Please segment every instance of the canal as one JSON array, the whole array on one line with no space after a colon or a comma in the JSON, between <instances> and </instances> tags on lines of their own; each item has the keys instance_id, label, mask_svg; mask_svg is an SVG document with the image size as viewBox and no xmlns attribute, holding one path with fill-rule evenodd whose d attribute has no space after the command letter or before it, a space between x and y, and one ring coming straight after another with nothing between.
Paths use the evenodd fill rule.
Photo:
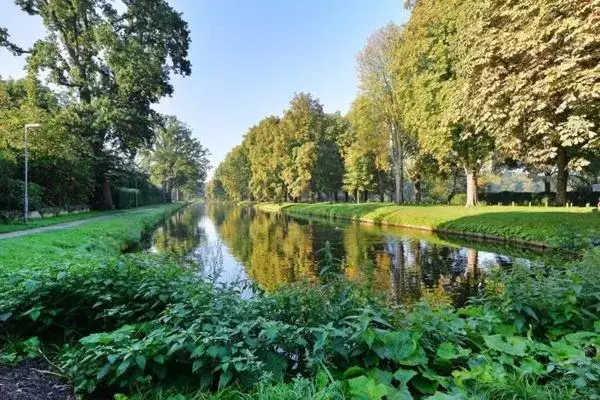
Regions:
<instances>
[{"instance_id":1,"label":"canal","mask_svg":"<svg viewBox=\"0 0 600 400\"><path fill-rule=\"evenodd\" d=\"M411 303L426 295L434 302L450 302L456 305L464 304L467 298L482 289L491 271L500 268L508 269L515 263L539 263L560 262L557 257L549 253L516 247L447 238L425 232L327 219L300 219L281 214L261 212L250 206L233 206L209 203L188 206L162 223L152 235L150 251L175 256L192 265L198 266L206 278L218 284L249 283L268 291L281 284L304 280L318 281L325 271L339 273L379 291L395 303ZM335 262L329 267L327 260L332 258Z\"/></svg>"}]
</instances>

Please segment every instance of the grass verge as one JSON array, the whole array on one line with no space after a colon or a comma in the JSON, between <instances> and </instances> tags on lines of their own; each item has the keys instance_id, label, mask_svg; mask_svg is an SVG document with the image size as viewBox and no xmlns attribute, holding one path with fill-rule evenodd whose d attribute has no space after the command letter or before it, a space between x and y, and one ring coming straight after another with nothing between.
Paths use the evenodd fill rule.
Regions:
<instances>
[{"instance_id":1,"label":"grass verge","mask_svg":"<svg viewBox=\"0 0 600 400\"><path fill-rule=\"evenodd\" d=\"M446 234L468 236L534 246L573 249L588 247L600 244L600 213L594 213L588 208L507 207L493 206L470 208L455 206L415 206L372 203L360 204L332 204L328 203L302 204L283 203L285 204L264 203L256 205L258 209L269 212L278 211L297 216L315 216L353 220L377 224L421 229Z\"/></svg>"},{"instance_id":2,"label":"grass verge","mask_svg":"<svg viewBox=\"0 0 600 400\"><path fill-rule=\"evenodd\" d=\"M112 218L80 226L57 231L29 235L0 241L0 269L8 269L40 266L55 263L63 263L67 262L80 263L95 259L100 259L117 255L122 252L135 247L142 241L144 231L181 207L182 203L171 204L127 211L120 213Z\"/></svg>"},{"instance_id":3,"label":"grass verge","mask_svg":"<svg viewBox=\"0 0 600 400\"><path fill-rule=\"evenodd\" d=\"M64 215L53 217L35 219L31 219L27 224L21 223L0 224L0 234L36 228L54 225L62 223L77 221L99 216L113 214L120 211L91 211L87 212Z\"/></svg>"}]
</instances>

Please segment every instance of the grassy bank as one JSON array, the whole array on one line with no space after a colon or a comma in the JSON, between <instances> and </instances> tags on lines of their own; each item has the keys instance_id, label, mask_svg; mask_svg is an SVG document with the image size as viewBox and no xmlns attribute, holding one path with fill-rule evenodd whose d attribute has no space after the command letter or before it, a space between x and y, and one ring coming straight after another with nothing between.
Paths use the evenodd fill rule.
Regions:
<instances>
[{"instance_id":1,"label":"grassy bank","mask_svg":"<svg viewBox=\"0 0 600 400\"><path fill-rule=\"evenodd\" d=\"M0 234L5 233L30 229L54 225L62 223L77 221L99 216L112 214L119 211L91 211L81 213L62 215L54 217L41 218L37 219L30 219L27 224L21 223L0 224Z\"/></svg>"},{"instance_id":2,"label":"grassy bank","mask_svg":"<svg viewBox=\"0 0 600 400\"><path fill-rule=\"evenodd\" d=\"M114 256L140 243L144 231L181 207L183 203L165 205L138 209L121 212L107 219L80 226L57 231L36 234L0 241L0 269L33 267L58 263L81 263L93 259L102 259L110 256Z\"/></svg>"},{"instance_id":3,"label":"grassy bank","mask_svg":"<svg viewBox=\"0 0 600 400\"><path fill-rule=\"evenodd\" d=\"M259 209L266 211L282 211L291 215L339 218L393 226L423 229L441 233L470 236L537 246L569 248L581 248L600 243L600 213L592 213L590 208L503 207L495 206L468 208L456 206L415 206L372 203L360 204L332 204L328 203L302 204L285 203L280 205L272 203L256 204Z\"/></svg>"}]
</instances>

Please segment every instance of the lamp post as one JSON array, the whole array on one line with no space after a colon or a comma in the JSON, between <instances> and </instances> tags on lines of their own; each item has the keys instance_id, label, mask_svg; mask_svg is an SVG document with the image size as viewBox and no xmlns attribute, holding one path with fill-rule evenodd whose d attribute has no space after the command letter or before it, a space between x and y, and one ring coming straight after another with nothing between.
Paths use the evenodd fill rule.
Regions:
<instances>
[{"instance_id":1,"label":"lamp post","mask_svg":"<svg viewBox=\"0 0 600 400\"><path fill-rule=\"evenodd\" d=\"M24 161L25 161L24 168L24 185L25 183L24 192L24 222L27 223L28 221L28 210L29 206L28 189L28 141L29 143L28 133L30 129L36 129L42 126L38 123L34 123L30 124L26 124L24 127L25 132L24 141L24 156L25 154Z\"/></svg>"}]
</instances>

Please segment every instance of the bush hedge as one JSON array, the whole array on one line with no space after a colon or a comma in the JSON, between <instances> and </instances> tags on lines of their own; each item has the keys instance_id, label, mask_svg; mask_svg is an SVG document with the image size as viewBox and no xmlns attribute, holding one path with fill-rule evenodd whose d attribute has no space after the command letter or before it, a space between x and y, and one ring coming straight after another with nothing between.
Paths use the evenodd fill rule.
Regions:
<instances>
[{"instance_id":1,"label":"bush hedge","mask_svg":"<svg viewBox=\"0 0 600 400\"><path fill-rule=\"evenodd\" d=\"M501 203L504 205L509 205L513 202L517 205L526 206L530 203L535 206L553 205L555 201L556 193L535 192L519 192L504 191L500 192L485 192L479 194L479 199L486 202L489 205L497 205ZM588 204L592 206L596 206L600 198L600 192L568 192L568 202L576 206L584 207Z\"/></svg>"}]
</instances>

